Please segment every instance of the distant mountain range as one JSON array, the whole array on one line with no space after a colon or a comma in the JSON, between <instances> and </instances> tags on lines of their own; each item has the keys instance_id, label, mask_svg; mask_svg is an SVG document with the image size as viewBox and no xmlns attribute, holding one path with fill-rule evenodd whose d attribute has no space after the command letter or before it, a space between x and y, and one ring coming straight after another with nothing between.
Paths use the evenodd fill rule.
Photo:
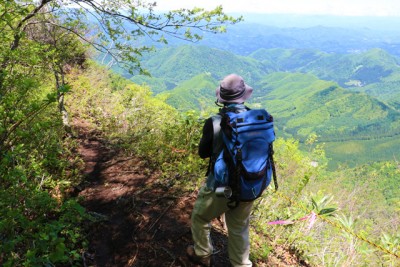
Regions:
<instances>
[{"instance_id":1,"label":"distant mountain range","mask_svg":"<svg viewBox=\"0 0 400 267\"><path fill-rule=\"evenodd\" d=\"M237 73L243 76L248 84L255 88L254 93L249 105L266 107L274 115L280 136L293 137L303 142L311 133L317 133L320 142L327 142L332 156L337 162L346 161L345 154L352 158L353 162L357 162L357 158L366 157L364 161L371 160L372 155L365 156L365 150L351 151L351 147L359 147L373 140L375 148L371 150L382 159L389 159L393 154L385 154L385 143L390 144L392 153L394 148L400 149L400 141L395 141L400 133L400 59L393 53L384 49L385 45L396 48L400 42L388 44L386 39L382 39L378 36L367 38L369 30L365 30L364 35L354 35L354 30L319 27L304 29L283 29L255 26L245 34L246 26L232 31L227 39L219 36L209 40L207 34L204 43L213 45L170 45L144 57L142 61L143 67L149 70L153 77L124 75L136 83L149 85L156 95L165 99L171 105L182 111L193 109L198 110L209 110L215 107L215 90L219 80L229 73ZM335 144L350 143L337 152ZM224 49L216 48L225 45Z\"/></svg>"},{"instance_id":2,"label":"distant mountain range","mask_svg":"<svg viewBox=\"0 0 400 267\"><path fill-rule=\"evenodd\" d=\"M255 16L249 21L257 21L261 23L241 23L237 25L229 26L227 33L220 34L200 33L205 37L197 44L232 52L238 55L246 56L262 48L268 49L273 48L298 49L314 49L330 53L349 53L364 52L373 48L380 48L395 56L400 56L400 29L395 25L400 25L400 18L394 19L359 18L333 17L321 17L308 27L301 26L307 22L307 17L282 16L281 21L274 25L287 25L283 27L274 26L273 20L277 21L279 16L265 15L263 19ZM170 45L183 45L188 43L181 40L173 39L169 40ZM287 23L282 22L287 17ZM374 20L377 27L373 27ZM386 28L382 26L385 22ZM264 25L260 22L264 20ZM354 25L350 29L349 25ZM354 26L358 23L358 27Z\"/></svg>"},{"instance_id":3,"label":"distant mountain range","mask_svg":"<svg viewBox=\"0 0 400 267\"><path fill-rule=\"evenodd\" d=\"M321 26L333 28L338 28L354 30L366 29L393 37L396 33L398 37L400 30L398 26L400 23L400 16L349 16L327 15L296 14L273 14L251 13L245 13L241 14L231 14L235 16L243 15L245 22L281 28L310 28L316 26Z\"/></svg>"},{"instance_id":4,"label":"distant mountain range","mask_svg":"<svg viewBox=\"0 0 400 267\"><path fill-rule=\"evenodd\" d=\"M232 72L241 74L255 89L254 96L250 103L269 106L281 121L286 133L303 140L312 132L316 132L326 140L337 140L391 136L400 133L397 123L399 119L400 88L387 89L394 84L400 84L400 68L397 58L380 49L372 49L363 53L342 55L330 54L314 50L280 49L261 49L253 53L248 57L238 56L232 53L207 47L193 46L180 46L161 50L142 63L155 77L130 77L137 83L147 82L155 92L167 96L167 102L181 110L196 109L205 109L213 103L215 89L220 79L227 74ZM379 92L385 88L384 93Z\"/></svg>"}]
</instances>

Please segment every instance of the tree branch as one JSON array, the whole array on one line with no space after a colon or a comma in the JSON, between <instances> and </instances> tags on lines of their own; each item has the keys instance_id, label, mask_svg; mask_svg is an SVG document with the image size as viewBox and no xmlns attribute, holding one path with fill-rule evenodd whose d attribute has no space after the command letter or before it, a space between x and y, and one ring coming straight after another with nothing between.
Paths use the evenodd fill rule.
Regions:
<instances>
[{"instance_id":1,"label":"tree branch","mask_svg":"<svg viewBox=\"0 0 400 267\"><path fill-rule=\"evenodd\" d=\"M65 30L75 35L83 41L89 44L97 50L97 51L102 52L109 52L110 50L110 49L103 45L89 40L84 36L78 32L73 29L69 28L64 26L50 21L47 21L44 23L49 24L50 24L54 26Z\"/></svg>"},{"instance_id":2,"label":"tree branch","mask_svg":"<svg viewBox=\"0 0 400 267\"><path fill-rule=\"evenodd\" d=\"M11 50L15 50L19 45L19 42L21 37L21 33L22 33L21 29L24 23L33 17L47 4L54 0L42 0L39 6L36 7L33 11L20 21L16 28L16 32L14 36L14 40L11 46Z\"/></svg>"}]
</instances>

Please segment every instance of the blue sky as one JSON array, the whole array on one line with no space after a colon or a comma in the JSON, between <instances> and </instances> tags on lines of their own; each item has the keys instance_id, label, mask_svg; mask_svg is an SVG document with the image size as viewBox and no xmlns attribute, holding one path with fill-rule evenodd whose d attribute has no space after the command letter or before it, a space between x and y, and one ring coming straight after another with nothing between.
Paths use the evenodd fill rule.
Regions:
<instances>
[{"instance_id":1,"label":"blue sky","mask_svg":"<svg viewBox=\"0 0 400 267\"><path fill-rule=\"evenodd\" d=\"M243 1L225 0L157 0L158 10L168 10L176 8L190 8L196 6L211 9L218 5L222 5L225 12L239 12L260 13L291 14L335 15L346 16L396 16L400 17L400 0L247 0Z\"/></svg>"}]
</instances>

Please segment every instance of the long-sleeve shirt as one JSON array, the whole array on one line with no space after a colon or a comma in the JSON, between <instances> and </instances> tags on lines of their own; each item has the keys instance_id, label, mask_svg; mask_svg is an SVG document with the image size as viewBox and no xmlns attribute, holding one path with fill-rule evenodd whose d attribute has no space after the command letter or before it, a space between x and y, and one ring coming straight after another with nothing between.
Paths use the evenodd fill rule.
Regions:
<instances>
[{"instance_id":1,"label":"long-sleeve shirt","mask_svg":"<svg viewBox=\"0 0 400 267\"><path fill-rule=\"evenodd\" d=\"M201 158L208 158L212 156L213 148L213 122L211 117L205 121L204 127L203 125L202 137L201 137L198 149L198 153Z\"/></svg>"}]
</instances>

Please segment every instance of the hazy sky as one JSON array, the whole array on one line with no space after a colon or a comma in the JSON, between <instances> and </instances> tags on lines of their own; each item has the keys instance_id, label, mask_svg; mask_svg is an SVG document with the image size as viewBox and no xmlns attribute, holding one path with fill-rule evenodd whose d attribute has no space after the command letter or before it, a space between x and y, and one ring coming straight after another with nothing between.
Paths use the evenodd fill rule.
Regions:
<instances>
[{"instance_id":1,"label":"hazy sky","mask_svg":"<svg viewBox=\"0 0 400 267\"><path fill-rule=\"evenodd\" d=\"M201 7L208 9L214 8L218 5L222 5L225 12L245 12L268 13L309 14L359 16L400 16L400 0L241 0L237 1L233 0L156 0L159 10L168 10L176 8L189 8L194 6Z\"/></svg>"}]
</instances>

